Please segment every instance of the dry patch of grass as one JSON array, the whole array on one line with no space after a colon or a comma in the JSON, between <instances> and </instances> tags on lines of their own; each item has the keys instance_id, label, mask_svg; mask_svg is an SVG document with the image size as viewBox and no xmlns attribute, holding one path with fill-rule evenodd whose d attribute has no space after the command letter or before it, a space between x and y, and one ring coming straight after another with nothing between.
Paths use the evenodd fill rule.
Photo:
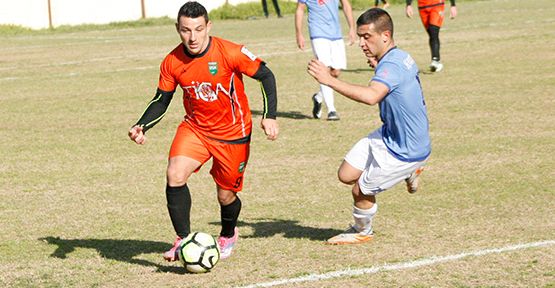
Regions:
<instances>
[{"instance_id":1,"label":"dry patch of grass","mask_svg":"<svg viewBox=\"0 0 555 288\"><path fill-rule=\"evenodd\" d=\"M244 191L240 193L244 206L240 221L241 239L234 255L205 275L187 275L179 265L164 263L160 256L174 238L165 206L164 184L167 152L182 111L178 92L165 119L148 133L148 144L141 148L126 139L127 130L154 94L160 60L179 42L171 25L97 31L10 36L1 36L0 52L1 120L0 205L0 286L86 286L119 287L123 286L218 287L235 286L352 268L356 269L522 243L555 239L554 205L555 201L554 123L555 61L555 11L548 0L532 1L524 6L518 1L496 0L460 3L458 20L447 20L441 34L444 71L438 74L422 73L421 78L430 115L434 152L423 178L423 190L411 196L400 185L379 196L380 210L375 220L376 240L367 245L331 247L323 245L322 241L345 228L351 218L350 188L337 182L335 172L345 153L356 141L380 125L377 107L366 107L337 96L336 101L342 120L332 123L310 119L310 97L318 87L305 70L312 53L296 51L292 18L244 21L215 21L213 34L246 44L252 52L261 55L276 75L278 83L281 135L277 142L268 142L256 125ZM399 286L432 287L518 286L549 287L555 285L555 250L552 246L477 257L409 270L395 271L302 284L307 287L338 287ZM208 164L189 182L193 195L192 229L217 234L219 230L219 212ZM411 53L424 72L430 58L426 35L418 19L405 19L401 7L392 7L397 45ZM349 66L341 78L365 84L372 75L357 47L347 47ZM262 104L258 84L247 78L246 83L257 125Z\"/></svg>"}]
</instances>

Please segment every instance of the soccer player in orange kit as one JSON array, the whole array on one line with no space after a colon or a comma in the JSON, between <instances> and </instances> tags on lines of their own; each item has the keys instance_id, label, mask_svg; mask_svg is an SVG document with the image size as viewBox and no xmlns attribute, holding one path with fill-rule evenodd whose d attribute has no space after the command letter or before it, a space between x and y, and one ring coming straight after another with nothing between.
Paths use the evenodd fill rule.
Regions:
<instances>
[{"instance_id":1,"label":"soccer player in orange kit","mask_svg":"<svg viewBox=\"0 0 555 288\"><path fill-rule=\"evenodd\" d=\"M248 160L252 126L251 113L242 78L243 74L259 81L261 85L264 105L261 126L270 141L277 139L279 131L276 119L277 102L275 76L262 60L254 55L243 46L209 35L211 24L205 7L195 1L185 3L178 12L176 28L182 42L164 58L160 66L160 73L157 92L136 124L130 129L128 134L131 140L139 144L145 144L145 132L159 122L165 114L177 86L183 88L183 103L186 113L184 119L178 127L170 149L167 171L166 197L168 210L177 238L172 248L164 253L164 258L168 261L176 261L180 241L191 232L190 223L191 196L187 183L189 177L212 157L213 161L210 172L216 184L221 216L221 230L218 240L222 259L229 257L238 238L237 220L241 209L241 202L236 193L242 190L243 176Z\"/></svg>"},{"instance_id":2,"label":"soccer player in orange kit","mask_svg":"<svg viewBox=\"0 0 555 288\"><path fill-rule=\"evenodd\" d=\"M445 0L417 0L419 12L422 22L429 36L429 44L431 51L432 60L429 67L432 72L438 72L443 69L443 65L440 61L440 47L439 32L443 23L445 4ZM413 14L412 4L412 0L406 0L406 13L407 17L412 18ZM450 15L451 19L455 18L457 14L457 9L455 4L455 0L450 0L451 7L450 10Z\"/></svg>"}]
</instances>

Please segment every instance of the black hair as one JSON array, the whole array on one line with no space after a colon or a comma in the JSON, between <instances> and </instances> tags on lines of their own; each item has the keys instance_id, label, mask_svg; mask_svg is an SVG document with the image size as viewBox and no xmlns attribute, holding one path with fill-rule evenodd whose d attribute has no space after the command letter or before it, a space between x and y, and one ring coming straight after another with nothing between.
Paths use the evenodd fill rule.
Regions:
<instances>
[{"instance_id":1,"label":"black hair","mask_svg":"<svg viewBox=\"0 0 555 288\"><path fill-rule=\"evenodd\" d=\"M189 18L193 18L204 17L204 18L207 24L209 20L208 13L205 7L199 3L195 1L189 1L191 2L186 2L179 10L177 18L177 22L179 23L179 19L183 16Z\"/></svg>"},{"instance_id":2,"label":"black hair","mask_svg":"<svg viewBox=\"0 0 555 288\"><path fill-rule=\"evenodd\" d=\"M391 35L392 39L394 30L393 23L392 19L388 12L380 8L371 8L366 11L362 14L361 14L357 20L357 26L367 25L373 23L375 28L376 32L381 33L385 31L391 31Z\"/></svg>"}]
</instances>

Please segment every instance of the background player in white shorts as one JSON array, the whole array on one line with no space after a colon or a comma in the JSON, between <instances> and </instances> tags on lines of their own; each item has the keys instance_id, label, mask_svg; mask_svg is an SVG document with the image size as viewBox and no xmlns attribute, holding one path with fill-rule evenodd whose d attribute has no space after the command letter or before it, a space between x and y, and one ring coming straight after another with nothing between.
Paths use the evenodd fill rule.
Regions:
<instances>
[{"instance_id":1,"label":"background player in white shorts","mask_svg":"<svg viewBox=\"0 0 555 288\"><path fill-rule=\"evenodd\" d=\"M381 192L390 188L404 179L407 183L408 192L415 193L418 187L418 178L431 151L427 111L418 75L418 67L411 56L395 46L393 38L393 24L390 16L384 9L372 8L363 13L357 20L357 33L360 39L360 47L368 59L370 66L375 67L375 74L367 87L348 83L333 77L323 63L313 58L308 66L308 71L318 82L329 86L341 94L356 101L371 105L378 104L383 125L366 137L362 139L349 151L339 169L338 176L341 182L353 185L352 194L354 199L353 216L355 224L343 233L328 239L328 244L349 244L366 242L373 238L372 220L377 211L376 195Z\"/></svg>"},{"instance_id":2,"label":"background player in white shorts","mask_svg":"<svg viewBox=\"0 0 555 288\"><path fill-rule=\"evenodd\" d=\"M346 69L346 59L344 43L338 13L339 2L341 2L346 19L349 26L349 45L353 44L356 38L354 27L351 4L348 0L298 0L295 16L296 39L298 47L303 51L305 47L305 40L302 31L304 12L308 7L308 26L312 46L315 57L324 63L330 69L331 73L334 77L338 77L342 69ZM333 89L325 85L320 85L320 91L312 96L313 106L312 116L317 119L321 118L322 101L324 101L328 110L328 120L339 120L334 103Z\"/></svg>"}]
</instances>

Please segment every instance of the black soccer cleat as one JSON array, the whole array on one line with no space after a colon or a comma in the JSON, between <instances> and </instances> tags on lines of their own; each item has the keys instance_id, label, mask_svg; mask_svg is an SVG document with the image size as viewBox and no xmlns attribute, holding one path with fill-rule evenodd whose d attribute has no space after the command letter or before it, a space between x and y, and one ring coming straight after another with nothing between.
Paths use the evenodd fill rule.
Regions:
<instances>
[{"instance_id":1,"label":"black soccer cleat","mask_svg":"<svg viewBox=\"0 0 555 288\"><path fill-rule=\"evenodd\" d=\"M340 118L337 113L336 111L331 111L328 113L327 120L330 121L335 121L340 120Z\"/></svg>"},{"instance_id":2,"label":"black soccer cleat","mask_svg":"<svg viewBox=\"0 0 555 288\"><path fill-rule=\"evenodd\" d=\"M312 114L315 119L319 119L321 118L322 108L322 103L317 101L317 94L319 93L316 93L312 96L313 106Z\"/></svg>"}]
</instances>

